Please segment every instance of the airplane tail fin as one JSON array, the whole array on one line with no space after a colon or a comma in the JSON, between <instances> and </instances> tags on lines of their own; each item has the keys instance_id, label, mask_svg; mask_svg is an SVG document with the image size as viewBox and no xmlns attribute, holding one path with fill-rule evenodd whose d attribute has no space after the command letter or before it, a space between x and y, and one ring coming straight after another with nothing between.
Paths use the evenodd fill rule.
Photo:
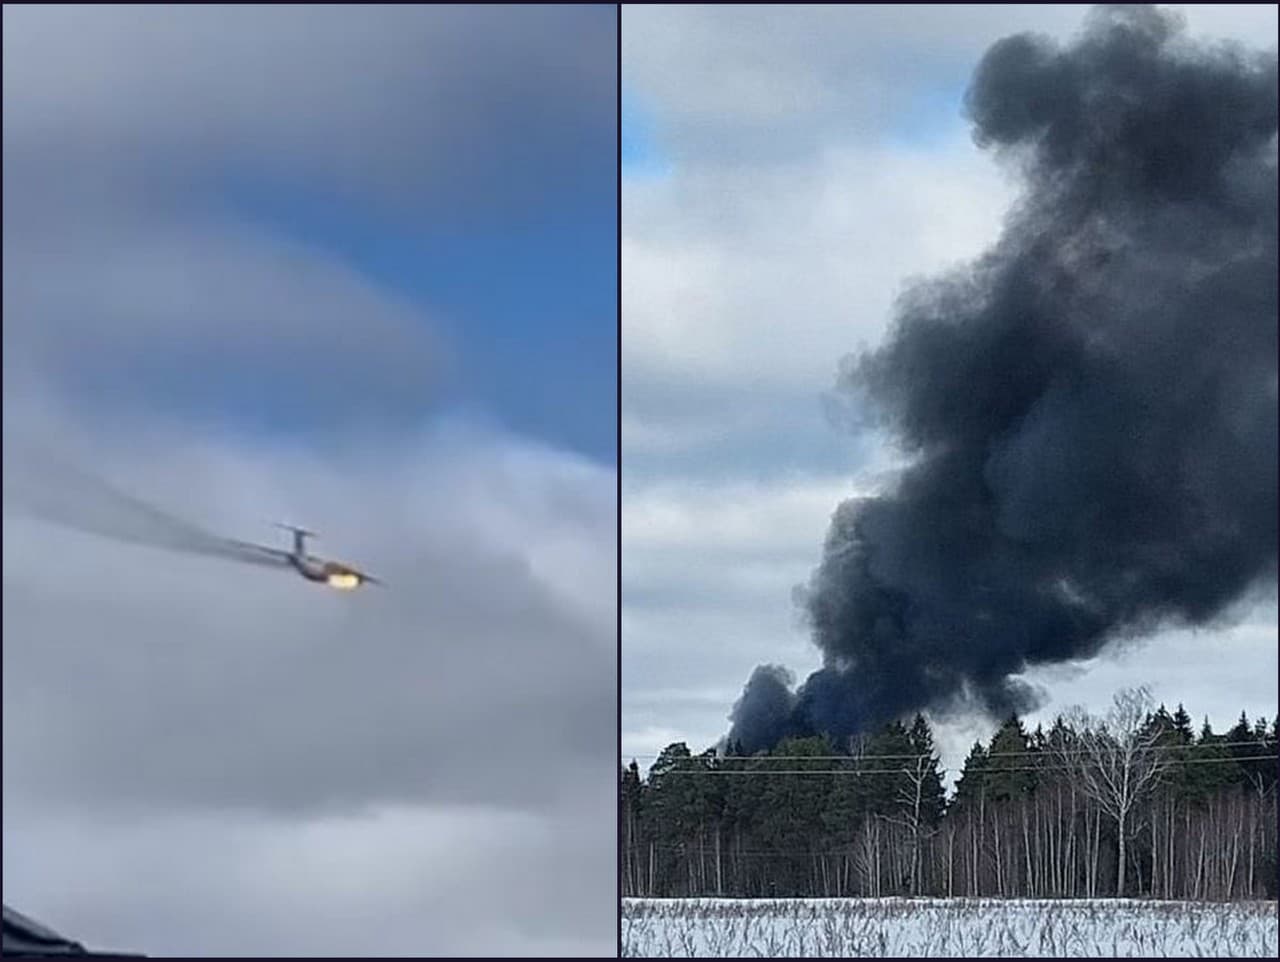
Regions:
<instances>
[{"instance_id":1,"label":"airplane tail fin","mask_svg":"<svg viewBox=\"0 0 1280 962\"><path fill-rule=\"evenodd\" d=\"M305 538L310 537L317 537L314 532L299 527L278 522L274 522L274 526L293 533L293 542L294 554L300 557L305 556Z\"/></svg>"}]
</instances>

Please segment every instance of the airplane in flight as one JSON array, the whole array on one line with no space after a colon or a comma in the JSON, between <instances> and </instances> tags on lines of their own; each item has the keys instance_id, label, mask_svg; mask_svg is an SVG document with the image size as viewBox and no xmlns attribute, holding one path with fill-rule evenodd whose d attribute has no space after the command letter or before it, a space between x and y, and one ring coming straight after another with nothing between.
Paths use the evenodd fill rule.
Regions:
<instances>
[{"instance_id":1,"label":"airplane in flight","mask_svg":"<svg viewBox=\"0 0 1280 962\"><path fill-rule=\"evenodd\" d=\"M305 539L317 537L315 533L295 526L277 523L275 526L291 532L293 536L293 547L291 551L242 542L233 542L237 547L260 553L266 557L290 566L308 581L325 584L338 590L352 590L366 583L384 585L382 581L351 566L337 561L322 559L307 553Z\"/></svg>"}]
</instances>

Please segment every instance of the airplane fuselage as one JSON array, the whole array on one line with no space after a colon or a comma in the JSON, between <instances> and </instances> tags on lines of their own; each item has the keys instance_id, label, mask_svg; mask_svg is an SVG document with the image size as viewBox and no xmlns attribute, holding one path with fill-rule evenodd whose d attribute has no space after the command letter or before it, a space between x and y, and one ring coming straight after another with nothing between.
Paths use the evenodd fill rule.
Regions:
<instances>
[{"instance_id":1,"label":"airplane fuselage","mask_svg":"<svg viewBox=\"0 0 1280 962\"><path fill-rule=\"evenodd\" d=\"M301 576L310 581L321 582L326 582L330 574L327 564L311 557L294 553L289 556L290 563Z\"/></svg>"},{"instance_id":2,"label":"airplane fuselage","mask_svg":"<svg viewBox=\"0 0 1280 962\"><path fill-rule=\"evenodd\" d=\"M293 550L284 554L291 566L305 579L313 582L326 584L331 587L346 590L358 587L366 582L377 581L373 578L336 561L325 560L308 555L305 549L305 538L311 534L303 529L290 528L294 535Z\"/></svg>"}]
</instances>

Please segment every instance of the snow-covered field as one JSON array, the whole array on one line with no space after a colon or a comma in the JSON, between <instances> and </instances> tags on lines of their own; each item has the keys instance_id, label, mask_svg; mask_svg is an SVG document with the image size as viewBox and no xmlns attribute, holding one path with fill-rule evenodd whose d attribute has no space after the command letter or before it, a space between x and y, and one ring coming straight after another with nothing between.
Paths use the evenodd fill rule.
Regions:
<instances>
[{"instance_id":1,"label":"snow-covered field","mask_svg":"<svg viewBox=\"0 0 1280 962\"><path fill-rule=\"evenodd\" d=\"M1276 902L1224 904L1122 900L1077 901L954 899L670 900L624 899L622 909L622 955L629 957L1001 957L1277 957L1279 928Z\"/></svg>"}]
</instances>

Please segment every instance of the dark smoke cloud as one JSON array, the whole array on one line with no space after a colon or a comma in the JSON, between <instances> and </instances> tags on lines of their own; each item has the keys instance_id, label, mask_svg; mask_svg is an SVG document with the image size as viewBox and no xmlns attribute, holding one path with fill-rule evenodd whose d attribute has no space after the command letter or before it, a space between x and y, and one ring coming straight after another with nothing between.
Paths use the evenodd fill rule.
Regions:
<instances>
[{"instance_id":1,"label":"dark smoke cloud","mask_svg":"<svg viewBox=\"0 0 1280 962\"><path fill-rule=\"evenodd\" d=\"M850 734L920 708L945 708L966 696L993 713L1028 707L1029 693L1010 679L1031 665L1091 656L1114 637L1144 635L1164 625L1206 624L1277 572L1277 56L1190 42L1173 16L1145 7L1108 7L1092 12L1080 37L1065 50L1037 36L1019 35L995 43L977 68L966 102L978 142L1018 165L1027 186L997 245L968 271L914 286L901 300L886 344L842 363L839 394L877 419L915 459L890 494L841 504L833 517L821 563L799 596L825 663L792 696L774 669L758 669L733 712L731 736L753 751L798 730Z\"/></svg>"},{"instance_id":2,"label":"dark smoke cloud","mask_svg":"<svg viewBox=\"0 0 1280 962\"><path fill-rule=\"evenodd\" d=\"M746 751L753 751L760 747L772 744L782 737L798 733L788 728L795 716L796 696L791 689L794 682L794 675L782 665L761 665L756 667L744 688L743 694L733 709L734 726L730 738Z\"/></svg>"}]
</instances>

